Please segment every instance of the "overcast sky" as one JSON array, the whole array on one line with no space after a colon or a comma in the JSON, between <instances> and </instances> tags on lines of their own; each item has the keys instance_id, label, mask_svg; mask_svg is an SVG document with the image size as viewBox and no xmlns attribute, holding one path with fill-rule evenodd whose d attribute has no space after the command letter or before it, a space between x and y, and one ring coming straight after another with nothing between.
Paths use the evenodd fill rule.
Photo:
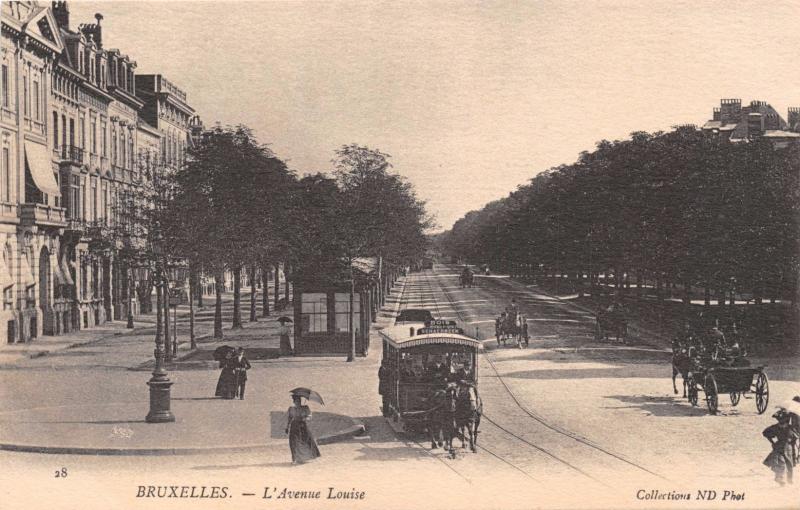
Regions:
<instances>
[{"instance_id":1,"label":"overcast sky","mask_svg":"<svg viewBox=\"0 0 800 510\"><path fill-rule=\"evenodd\" d=\"M354 142L390 153L396 171L410 179L444 230L465 213L503 196L548 167L571 162L601 139L621 139L636 130L663 130L682 123L702 124L722 97L767 100L785 117L787 106L800 106L800 29L800 2L651 2L527 2L515 0L504 2L182 2L69 2L72 26L93 21L95 11L104 14L103 46L122 50L138 62L138 73L162 73L188 93L188 100L207 123L246 124L299 174L329 170L334 148Z\"/></svg>"}]
</instances>

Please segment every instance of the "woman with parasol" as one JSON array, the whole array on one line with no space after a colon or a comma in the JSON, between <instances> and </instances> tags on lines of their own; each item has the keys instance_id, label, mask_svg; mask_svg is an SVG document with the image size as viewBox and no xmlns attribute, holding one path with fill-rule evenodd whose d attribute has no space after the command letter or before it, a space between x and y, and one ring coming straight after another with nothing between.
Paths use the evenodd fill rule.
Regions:
<instances>
[{"instance_id":1,"label":"woman with parasol","mask_svg":"<svg viewBox=\"0 0 800 510\"><path fill-rule=\"evenodd\" d=\"M306 388L295 388L291 393L294 405L287 410L287 425L285 431L289 436L289 442L292 458L292 464L304 463L313 460L321 455L317 444L306 423L311 419L312 413L307 405L302 405L302 399L313 400L325 405L318 393Z\"/></svg>"},{"instance_id":2,"label":"woman with parasol","mask_svg":"<svg viewBox=\"0 0 800 510\"><path fill-rule=\"evenodd\" d=\"M216 388L215 396L227 399L233 399L236 392L236 381L234 357L235 348L226 345L218 348L214 351L214 359L219 361L219 367L221 371Z\"/></svg>"}]
</instances>

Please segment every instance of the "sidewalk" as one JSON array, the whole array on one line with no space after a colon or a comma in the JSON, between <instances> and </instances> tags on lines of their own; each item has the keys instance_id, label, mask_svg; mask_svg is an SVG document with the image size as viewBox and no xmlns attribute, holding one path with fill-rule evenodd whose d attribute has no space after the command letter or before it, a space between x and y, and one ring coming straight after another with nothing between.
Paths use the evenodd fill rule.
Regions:
<instances>
[{"instance_id":1,"label":"sidewalk","mask_svg":"<svg viewBox=\"0 0 800 510\"><path fill-rule=\"evenodd\" d=\"M371 332L370 355L349 363L342 357L277 358L278 342L276 315L253 323L245 323L243 330L226 330L224 340L202 339L196 351L186 352L170 367L169 378L173 381L171 406L176 419L175 423L149 424L144 419L149 407L147 381L153 366L150 360L130 359L127 366L94 366L92 359L75 366L73 358L83 360L83 356L47 356L51 362L63 362L69 370L53 370L56 366L38 367L38 359L28 360L28 368L0 372L0 387L15 389L5 392L0 410L0 450L46 453L102 455L163 455L217 452L255 451L287 447L288 440L284 432L287 408L291 405L289 390L303 385L321 393L327 405L310 404L313 414L310 426L321 445L353 438L365 439L365 422L380 415L377 387L377 372L381 341L375 329L391 324L403 285L400 281L395 287ZM245 400L224 400L213 397L219 371L211 355L218 345L244 346L252 365L248 375ZM113 340L106 345L101 342L92 347L91 356L98 349L116 350L120 346ZM144 348L152 350L152 340L143 335Z\"/></svg>"}]
</instances>

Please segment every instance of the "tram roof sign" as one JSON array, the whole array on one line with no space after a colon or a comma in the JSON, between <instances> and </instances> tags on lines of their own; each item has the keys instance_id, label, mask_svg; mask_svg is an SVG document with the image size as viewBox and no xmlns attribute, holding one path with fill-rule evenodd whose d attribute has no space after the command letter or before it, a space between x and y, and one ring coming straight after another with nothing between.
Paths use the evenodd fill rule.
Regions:
<instances>
[{"instance_id":1,"label":"tram roof sign","mask_svg":"<svg viewBox=\"0 0 800 510\"><path fill-rule=\"evenodd\" d=\"M458 345L465 346L480 350L483 349L483 344L478 340L462 334L449 332L424 332L425 328L423 328L414 336L408 336L409 330L404 327L394 327L380 332L381 336L393 347L399 349L404 349L418 346L438 344L443 345Z\"/></svg>"}]
</instances>

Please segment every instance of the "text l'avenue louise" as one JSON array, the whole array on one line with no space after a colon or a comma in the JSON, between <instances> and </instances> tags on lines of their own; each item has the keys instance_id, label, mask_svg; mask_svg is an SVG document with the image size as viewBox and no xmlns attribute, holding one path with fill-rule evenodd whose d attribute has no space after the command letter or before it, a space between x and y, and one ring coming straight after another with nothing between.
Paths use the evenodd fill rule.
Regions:
<instances>
[{"instance_id":1,"label":"text l'avenue louise","mask_svg":"<svg viewBox=\"0 0 800 510\"><path fill-rule=\"evenodd\" d=\"M668 491L663 491L656 489L639 489L635 495L636 499L644 501L661 500L676 501L674 500L716 501L745 501L745 492L732 490L712 490L678 491L674 490Z\"/></svg>"},{"instance_id":2,"label":"text l'avenue louise","mask_svg":"<svg viewBox=\"0 0 800 510\"><path fill-rule=\"evenodd\" d=\"M259 494L260 498L266 500L274 499L279 500L299 499L312 500L366 500L366 492L355 488L347 490L334 487L327 487L323 489L299 490L286 487L268 487L263 487L263 493ZM183 498L220 499L233 497L234 494L230 487L212 486L181 486L175 485L167 486L139 485L137 489L136 498ZM255 496L255 493L243 493L244 496Z\"/></svg>"}]
</instances>

